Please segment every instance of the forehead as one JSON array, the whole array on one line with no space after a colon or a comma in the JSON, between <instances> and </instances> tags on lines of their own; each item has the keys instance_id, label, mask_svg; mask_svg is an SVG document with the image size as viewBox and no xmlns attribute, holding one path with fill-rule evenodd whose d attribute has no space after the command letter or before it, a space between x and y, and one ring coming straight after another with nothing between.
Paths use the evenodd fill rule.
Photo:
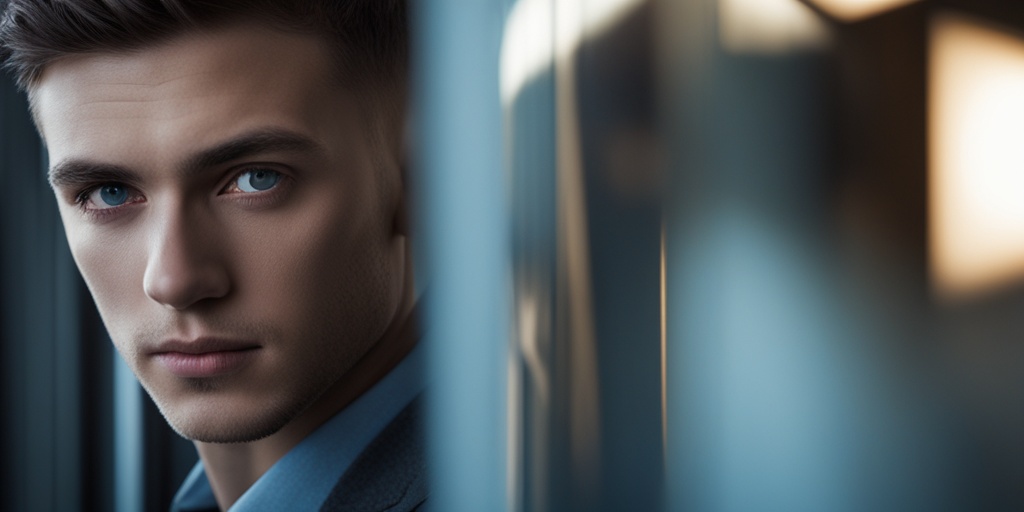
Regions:
<instances>
[{"instance_id":1,"label":"forehead","mask_svg":"<svg viewBox=\"0 0 1024 512\"><path fill-rule=\"evenodd\" d=\"M53 162L65 157L101 155L122 160L139 154L157 158L168 152L265 125L305 132L321 129L345 110L343 90L335 83L330 55L315 36L286 33L258 25L236 25L215 30L179 36L157 46L132 51L68 56L49 65L32 91L35 113Z\"/></svg>"}]
</instances>

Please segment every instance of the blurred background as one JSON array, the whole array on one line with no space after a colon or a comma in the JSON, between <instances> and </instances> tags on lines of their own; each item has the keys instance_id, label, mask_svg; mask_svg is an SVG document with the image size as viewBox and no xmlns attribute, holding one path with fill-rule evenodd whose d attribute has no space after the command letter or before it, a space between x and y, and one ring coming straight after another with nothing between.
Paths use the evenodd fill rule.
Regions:
<instances>
[{"instance_id":1,"label":"blurred background","mask_svg":"<svg viewBox=\"0 0 1024 512\"><path fill-rule=\"evenodd\" d=\"M432 509L440 511L959 511L1024 509L1024 284L1024 3L1012 0L422 0L414 3L413 195L420 274L425 285L431 372ZM172 433L113 352L70 257L43 171L47 163L21 96L6 76L0 87L0 178L9 194L0 202L1 494L10 510L163 510L196 456L190 445Z\"/></svg>"}]
</instances>

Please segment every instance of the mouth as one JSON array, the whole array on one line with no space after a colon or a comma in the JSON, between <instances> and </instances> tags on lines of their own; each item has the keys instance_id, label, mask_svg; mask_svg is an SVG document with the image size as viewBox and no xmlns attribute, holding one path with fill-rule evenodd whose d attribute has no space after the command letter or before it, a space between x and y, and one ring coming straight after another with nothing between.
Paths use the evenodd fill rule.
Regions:
<instances>
[{"instance_id":1,"label":"mouth","mask_svg":"<svg viewBox=\"0 0 1024 512\"><path fill-rule=\"evenodd\" d=\"M161 344L151 354L156 361L177 377L186 378L204 378L228 375L241 369L251 362L261 347L256 343L210 338L203 338L191 341L170 340Z\"/></svg>"}]
</instances>

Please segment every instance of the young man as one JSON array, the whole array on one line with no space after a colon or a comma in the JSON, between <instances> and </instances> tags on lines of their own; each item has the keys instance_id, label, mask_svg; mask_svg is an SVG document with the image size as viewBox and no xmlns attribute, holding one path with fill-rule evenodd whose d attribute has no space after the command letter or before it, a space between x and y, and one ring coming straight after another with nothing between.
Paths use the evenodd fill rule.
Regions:
<instances>
[{"instance_id":1,"label":"young man","mask_svg":"<svg viewBox=\"0 0 1024 512\"><path fill-rule=\"evenodd\" d=\"M5 60L28 93L33 113L49 154L49 173L72 252L116 347L176 432L194 441L201 459L174 500L176 510L412 510L423 504L427 490L417 404L421 388L415 330L411 324L412 278L405 218L401 158L406 89L407 35L405 9L400 1L107 0L103 1L9 0L0 31Z\"/></svg>"}]
</instances>

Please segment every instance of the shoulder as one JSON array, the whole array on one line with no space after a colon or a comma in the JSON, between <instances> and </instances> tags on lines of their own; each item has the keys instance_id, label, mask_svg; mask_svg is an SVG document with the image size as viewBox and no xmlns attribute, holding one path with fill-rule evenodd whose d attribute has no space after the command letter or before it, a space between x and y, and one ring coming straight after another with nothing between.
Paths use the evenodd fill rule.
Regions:
<instances>
[{"instance_id":1,"label":"shoulder","mask_svg":"<svg viewBox=\"0 0 1024 512\"><path fill-rule=\"evenodd\" d=\"M321 512L340 511L375 511L402 512L420 509L428 494L428 481L423 423L423 398L419 397L402 410L380 434L367 447L340 479L321 508Z\"/></svg>"}]
</instances>

